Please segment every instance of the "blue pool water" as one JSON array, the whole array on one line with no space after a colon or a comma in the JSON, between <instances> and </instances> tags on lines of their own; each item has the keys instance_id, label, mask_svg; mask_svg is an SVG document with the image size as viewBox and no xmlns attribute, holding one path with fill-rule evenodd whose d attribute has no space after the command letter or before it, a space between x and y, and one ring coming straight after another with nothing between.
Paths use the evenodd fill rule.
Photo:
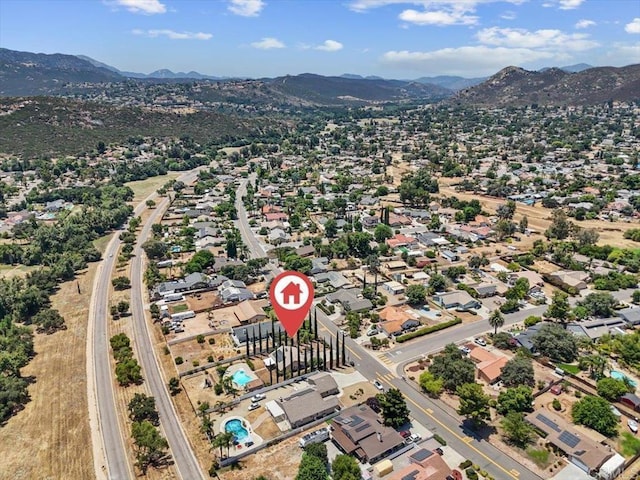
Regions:
<instances>
[{"instance_id":1,"label":"blue pool water","mask_svg":"<svg viewBox=\"0 0 640 480\"><path fill-rule=\"evenodd\" d=\"M611 378L618 380L623 380L626 378L632 386L636 387L637 383L627 377L623 373L618 371L612 370L610 373Z\"/></svg>"},{"instance_id":2,"label":"blue pool water","mask_svg":"<svg viewBox=\"0 0 640 480\"><path fill-rule=\"evenodd\" d=\"M242 421L237 419L233 419L228 421L225 425L225 431L233 434L235 441L239 443L243 441L248 437L248 433L247 429L242 426Z\"/></svg>"},{"instance_id":3,"label":"blue pool water","mask_svg":"<svg viewBox=\"0 0 640 480\"><path fill-rule=\"evenodd\" d=\"M240 369L241 370L236 371L232 376L234 382L238 385L242 387L243 387L249 382L250 382L253 378L246 374L244 370Z\"/></svg>"}]
</instances>

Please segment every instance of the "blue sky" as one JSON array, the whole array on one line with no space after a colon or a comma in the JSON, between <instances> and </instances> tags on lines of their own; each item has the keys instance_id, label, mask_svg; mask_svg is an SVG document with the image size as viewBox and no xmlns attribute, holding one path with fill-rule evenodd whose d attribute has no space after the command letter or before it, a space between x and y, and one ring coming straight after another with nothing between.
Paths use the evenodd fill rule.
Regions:
<instances>
[{"instance_id":1,"label":"blue sky","mask_svg":"<svg viewBox=\"0 0 640 480\"><path fill-rule=\"evenodd\" d=\"M309 72L327 75L350 73L396 78L410 78L447 74L470 77L489 75L506 66L515 65L531 69L580 63L621 66L640 62L640 0L223 0L0 0L0 46L11 49L47 53L83 54L121 69L146 73L162 68L178 71L198 71L209 75L261 77Z\"/></svg>"}]
</instances>

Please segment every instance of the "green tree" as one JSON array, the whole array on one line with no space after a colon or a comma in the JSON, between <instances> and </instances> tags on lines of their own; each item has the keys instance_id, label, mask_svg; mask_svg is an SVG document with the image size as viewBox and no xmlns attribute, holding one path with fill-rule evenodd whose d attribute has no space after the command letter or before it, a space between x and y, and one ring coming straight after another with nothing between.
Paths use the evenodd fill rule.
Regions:
<instances>
[{"instance_id":1,"label":"green tree","mask_svg":"<svg viewBox=\"0 0 640 480\"><path fill-rule=\"evenodd\" d=\"M552 212L552 223L545 232L547 239L565 240L571 234L575 227L575 225L569 220L564 210L557 208Z\"/></svg>"},{"instance_id":2,"label":"green tree","mask_svg":"<svg viewBox=\"0 0 640 480\"><path fill-rule=\"evenodd\" d=\"M463 357L461 352L455 344L448 344L440 354L433 358L432 364L429 367L429 371L437 378L441 378L445 389L450 392L455 391L457 386L468 383L473 383L475 378L475 368L474 364L469 358Z\"/></svg>"},{"instance_id":3,"label":"green tree","mask_svg":"<svg viewBox=\"0 0 640 480\"><path fill-rule=\"evenodd\" d=\"M518 412L509 412L501 422L504 438L510 443L520 448L524 448L531 442L533 435L533 428L525 419L523 414Z\"/></svg>"},{"instance_id":4,"label":"green tree","mask_svg":"<svg viewBox=\"0 0 640 480\"><path fill-rule=\"evenodd\" d=\"M131 287L131 283L129 279L125 276L119 276L117 277L112 279L112 284L115 290L123 290L127 289Z\"/></svg>"},{"instance_id":5,"label":"green tree","mask_svg":"<svg viewBox=\"0 0 640 480\"><path fill-rule=\"evenodd\" d=\"M426 289L423 285L419 284L413 284L406 287L406 292L407 302L411 305L419 305L423 304L426 300Z\"/></svg>"},{"instance_id":6,"label":"green tree","mask_svg":"<svg viewBox=\"0 0 640 480\"><path fill-rule=\"evenodd\" d=\"M300 464L296 480L327 480L328 476L326 468L321 459L315 456L304 453Z\"/></svg>"},{"instance_id":7,"label":"green tree","mask_svg":"<svg viewBox=\"0 0 640 480\"><path fill-rule=\"evenodd\" d=\"M134 451L136 459L136 465L145 475L149 466L158 466L168 450L168 444L165 438L163 438L157 428L150 422L145 420L141 422L134 422L132 425L132 436L134 443Z\"/></svg>"},{"instance_id":8,"label":"green tree","mask_svg":"<svg viewBox=\"0 0 640 480\"><path fill-rule=\"evenodd\" d=\"M465 383L457 387L456 393L459 397L460 403L457 413L466 417L472 421L477 426L483 425L485 421L490 419L490 399L483 391L482 386L476 383Z\"/></svg>"},{"instance_id":9,"label":"green tree","mask_svg":"<svg viewBox=\"0 0 640 480\"><path fill-rule=\"evenodd\" d=\"M154 208L156 206L156 202L154 200L150 199L145 202L147 207L150 209Z\"/></svg>"},{"instance_id":10,"label":"green tree","mask_svg":"<svg viewBox=\"0 0 640 480\"><path fill-rule=\"evenodd\" d=\"M551 303L544 315L559 322L566 328L566 324L571 315L571 307L569 303L567 294L559 290L555 290L553 294Z\"/></svg>"},{"instance_id":11,"label":"green tree","mask_svg":"<svg viewBox=\"0 0 640 480\"><path fill-rule=\"evenodd\" d=\"M153 396L148 396L143 393L135 393L128 405L129 415L134 422L141 422L145 420L149 421L154 425L159 425L159 420L158 413L156 410L155 400Z\"/></svg>"},{"instance_id":12,"label":"green tree","mask_svg":"<svg viewBox=\"0 0 640 480\"><path fill-rule=\"evenodd\" d=\"M610 401L617 401L625 394L635 389L629 386L624 380L620 380L608 377L598 379L597 386L597 391L600 396Z\"/></svg>"},{"instance_id":13,"label":"green tree","mask_svg":"<svg viewBox=\"0 0 640 480\"><path fill-rule=\"evenodd\" d=\"M435 398L439 397L443 389L443 379L436 377L429 371L424 371L419 378L419 385L430 397Z\"/></svg>"},{"instance_id":14,"label":"green tree","mask_svg":"<svg viewBox=\"0 0 640 480\"><path fill-rule=\"evenodd\" d=\"M306 446L303 450L306 454L314 456L318 458L322 461L324 465L328 467L328 457L327 448L324 443L314 443Z\"/></svg>"},{"instance_id":15,"label":"green tree","mask_svg":"<svg viewBox=\"0 0 640 480\"><path fill-rule=\"evenodd\" d=\"M501 374L501 378L505 386L509 386L526 385L531 386L535 385L533 364L531 359L524 355L517 354L504 365Z\"/></svg>"},{"instance_id":16,"label":"green tree","mask_svg":"<svg viewBox=\"0 0 640 480\"><path fill-rule=\"evenodd\" d=\"M59 314L58 310L47 308L40 311L32 317L31 322L36 325L39 332L50 334L65 328L65 319Z\"/></svg>"},{"instance_id":17,"label":"green tree","mask_svg":"<svg viewBox=\"0 0 640 480\"><path fill-rule=\"evenodd\" d=\"M583 300L578 302L577 305L585 308L589 315L602 318L607 318L613 316L615 312L615 307L617 306L618 302L610 293L599 292L588 294Z\"/></svg>"},{"instance_id":18,"label":"green tree","mask_svg":"<svg viewBox=\"0 0 640 480\"><path fill-rule=\"evenodd\" d=\"M116 306L118 313L122 315L123 314L129 311L130 303L124 300L121 300Z\"/></svg>"},{"instance_id":19,"label":"green tree","mask_svg":"<svg viewBox=\"0 0 640 480\"><path fill-rule=\"evenodd\" d=\"M573 405L572 410L572 417L574 422L591 428L608 437L613 437L617 435L619 422L617 418L611 409L608 401L602 398L593 396L585 396Z\"/></svg>"},{"instance_id":20,"label":"green tree","mask_svg":"<svg viewBox=\"0 0 640 480\"><path fill-rule=\"evenodd\" d=\"M336 456L332 464L333 480L361 480L362 477L360 468L356 459L348 455L341 454Z\"/></svg>"},{"instance_id":21,"label":"green tree","mask_svg":"<svg viewBox=\"0 0 640 480\"><path fill-rule=\"evenodd\" d=\"M553 360L570 363L575 360L578 351L576 339L573 335L561 327L555 324L548 324L542 326L538 332L533 336L533 344L537 351Z\"/></svg>"},{"instance_id":22,"label":"green tree","mask_svg":"<svg viewBox=\"0 0 640 480\"><path fill-rule=\"evenodd\" d=\"M326 221L324 225L325 235L328 238L334 238L336 237L338 228L336 219L331 218Z\"/></svg>"},{"instance_id":23,"label":"green tree","mask_svg":"<svg viewBox=\"0 0 640 480\"><path fill-rule=\"evenodd\" d=\"M433 294L436 292L443 292L446 288L446 281L445 277L437 273L431 275L428 283L428 287L429 293Z\"/></svg>"},{"instance_id":24,"label":"green tree","mask_svg":"<svg viewBox=\"0 0 640 480\"><path fill-rule=\"evenodd\" d=\"M377 242L381 243L393 236L393 230L387 225L381 223L376 226L374 232L374 238Z\"/></svg>"},{"instance_id":25,"label":"green tree","mask_svg":"<svg viewBox=\"0 0 640 480\"><path fill-rule=\"evenodd\" d=\"M489 325L494 328L494 335L497 334L497 330L504 325L505 321L504 317L498 308L491 313L491 314L488 319Z\"/></svg>"},{"instance_id":26,"label":"green tree","mask_svg":"<svg viewBox=\"0 0 640 480\"><path fill-rule=\"evenodd\" d=\"M153 260L156 259L161 259L166 256L168 251L168 247L163 241L155 239L150 239L142 244L142 248L149 259Z\"/></svg>"},{"instance_id":27,"label":"green tree","mask_svg":"<svg viewBox=\"0 0 640 480\"><path fill-rule=\"evenodd\" d=\"M534 399L532 392L532 388L524 385L520 385L513 388L508 388L505 390L501 391L498 397L496 408L499 414L505 415L510 412L527 412L532 410L532 406Z\"/></svg>"},{"instance_id":28,"label":"green tree","mask_svg":"<svg viewBox=\"0 0 640 480\"><path fill-rule=\"evenodd\" d=\"M177 395L181 390L179 380L177 377L172 377L169 381L168 385L170 393L173 396Z\"/></svg>"},{"instance_id":29,"label":"green tree","mask_svg":"<svg viewBox=\"0 0 640 480\"><path fill-rule=\"evenodd\" d=\"M386 392L377 396L382 411L382 415L384 419L384 424L396 428L408 422L409 416L409 411L403 395L398 389L392 388Z\"/></svg>"}]
</instances>

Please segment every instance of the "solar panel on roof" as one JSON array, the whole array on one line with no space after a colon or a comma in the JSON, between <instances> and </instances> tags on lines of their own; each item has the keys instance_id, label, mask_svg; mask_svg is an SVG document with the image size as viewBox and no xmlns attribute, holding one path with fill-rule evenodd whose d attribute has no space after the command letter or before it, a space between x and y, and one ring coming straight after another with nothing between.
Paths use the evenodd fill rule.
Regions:
<instances>
[{"instance_id":1,"label":"solar panel on roof","mask_svg":"<svg viewBox=\"0 0 640 480\"><path fill-rule=\"evenodd\" d=\"M365 424L360 426L355 429L356 432L360 432L369 428L370 425L369 424Z\"/></svg>"},{"instance_id":2,"label":"solar panel on roof","mask_svg":"<svg viewBox=\"0 0 640 480\"><path fill-rule=\"evenodd\" d=\"M559 440L567 445L572 448L574 448L579 444L580 440L580 438L570 432L566 431L564 431L558 436Z\"/></svg>"},{"instance_id":3,"label":"solar panel on roof","mask_svg":"<svg viewBox=\"0 0 640 480\"><path fill-rule=\"evenodd\" d=\"M362 418L356 415L354 415L350 418L352 418L351 422L351 426L354 427L357 425L358 425L364 421Z\"/></svg>"},{"instance_id":4,"label":"solar panel on roof","mask_svg":"<svg viewBox=\"0 0 640 480\"><path fill-rule=\"evenodd\" d=\"M411 458L415 459L419 461L422 461L428 458L433 455L433 452L423 448L411 455Z\"/></svg>"},{"instance_id":5,"label":"solar panel on roof","mask_svg":"<svg viewBox=\"0 0 640 480\"><path fill-rule=\"evenodd\" d=\"M557 432L560 432L561 430L556 423L552 421L552 420L542 414L538 413L536 417L538 420L553 430Z\"/></svg>"}]
</instances>

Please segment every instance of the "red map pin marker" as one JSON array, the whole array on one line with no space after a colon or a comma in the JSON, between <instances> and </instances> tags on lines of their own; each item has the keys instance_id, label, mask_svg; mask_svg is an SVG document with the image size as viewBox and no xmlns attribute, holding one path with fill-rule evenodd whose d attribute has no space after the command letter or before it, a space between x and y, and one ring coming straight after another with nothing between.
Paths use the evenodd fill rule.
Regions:
<instances>
[{"instance_id":1,"label":"red map pin marker","mask_svg":"<svg viewBox=\"0 0 640 480\"><path fill-rule=\"evenodd\" d=\"M270 300L280 322L290 337L294 337L302 324L311 307L314 297L314 289L313 285L307 276L296 271L285 271L277 276L271 284L270 291Z\"/></svg>"}]
</instances>

